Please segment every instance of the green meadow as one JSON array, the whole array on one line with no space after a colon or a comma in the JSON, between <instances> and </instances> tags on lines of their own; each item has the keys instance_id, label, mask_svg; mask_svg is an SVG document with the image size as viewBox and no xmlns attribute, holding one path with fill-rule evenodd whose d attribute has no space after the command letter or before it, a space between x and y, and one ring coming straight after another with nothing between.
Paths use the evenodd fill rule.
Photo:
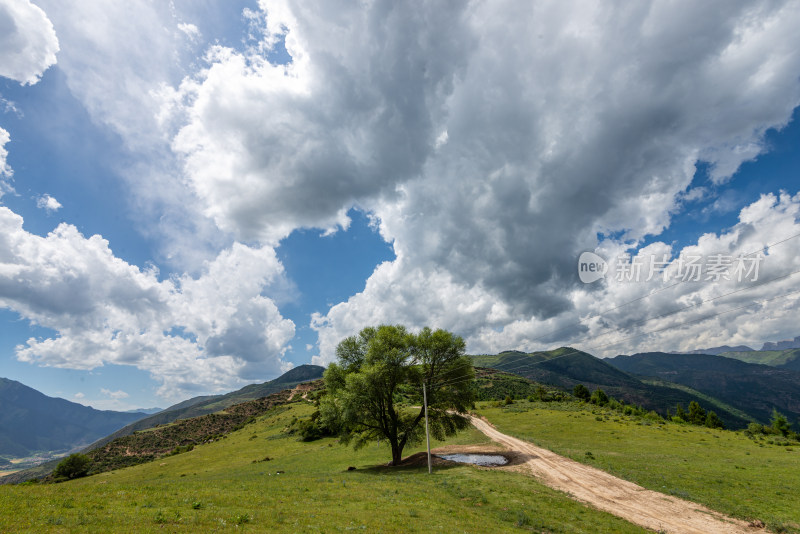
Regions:
<instances>
[{"instance_id":1,"label":"green meadow","mask_svg":"<svg viewBox=\"0 0 800 534\"><path fill-rule=\"evenodd\" d=\"M0 486L0 532L352 532L492 532L507 531L564 532L644 532L640 528L613 516L578 504L562 493L550 489L523 474L465 466L441 467L429 476L426 467L382 468L391 457L388 448L376 444L355 452L330 438L306 443L284 432L294 417L309 417L314 407L300 402L277 408L224 439L150 463L59 484ZM473 430L461 433L445 444L487 443L483 435ZM421 446L406 453L424 450Z\"/></svg>"},{"instance_id":2,"label":"green meadow","mask_svg":"<svg viewBox=\"0 0 800 534\"><path fill-rule=\"evenodd\" d=\"M800 447L779 445L765 438L754 440L739 432L716 430L684 424L658 423L642 418L631 418L607 409L573 403L543 403L519 401L502 408L486 403L479 404L479 412L490 420L500 431L531 442L560 454L599 468L647 488L701 503L713 509L742 519L763 521L771 530L778 532L800 532Z\"/></svg>"}]
</instances>

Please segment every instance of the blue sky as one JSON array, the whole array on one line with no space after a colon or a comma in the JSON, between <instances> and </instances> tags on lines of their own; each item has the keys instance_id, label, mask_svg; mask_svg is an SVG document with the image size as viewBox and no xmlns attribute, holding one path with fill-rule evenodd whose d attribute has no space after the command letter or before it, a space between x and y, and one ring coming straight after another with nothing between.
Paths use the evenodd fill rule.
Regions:
<instances>
[{"instance_id":1,"label":"blue sky","mask_svg":"<svg viewBox=\"0 0 800 534\"><path fill-rule=\"evenodd\" d=\"M685 312L678 323L657 317L684 302L701 302L742 287L736 280L690 284L626 305L660 287L657 280L623 284L609 278L586 286L577 279L576 258L587 249L610 259L628 252L644 260L658 254L742 254L800 233L800 37L795 35L798 15L789 3L745 2L722 17L702 6L679 10L662 2L606 3L590 7L560 2L520 6L353 6L324 2L312 9L277 2L78 3L70 9L55 1L1 0L0 22L0 160L0 374L50 394L105 409L165 406L194 395L222 392L275 377L296 364L332 362L338 341L370 324L386 322L446 328L464 337L471 352L534 350L569 344L603 356L647 350L686 350L715 345L760 343L796 336L797 299L783 296L798 284L793 277ZM762 279L800 270L796 239L772 249L763 264ZM704 316L774 296L776 301L708 320Z\"/></svg>"}]
</instances>

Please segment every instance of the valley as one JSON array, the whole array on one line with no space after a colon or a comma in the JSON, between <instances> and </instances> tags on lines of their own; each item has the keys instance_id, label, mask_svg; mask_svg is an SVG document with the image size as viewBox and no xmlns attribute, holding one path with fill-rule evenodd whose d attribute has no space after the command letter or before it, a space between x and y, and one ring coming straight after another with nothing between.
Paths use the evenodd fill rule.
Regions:
<instances>
[{"instance_id":1,"label":"valley","mask_svg":"<svg viewBox=\"0 0 800 534\"><path fill-rule=\"evenodd\" d=\"M174 532L248 530L282 532L325 530L431 531L644 532L642 526L675 533L682 529L667 521L660 528L626 511L621 505L584 504L593 500L554 482L520 457L507 468L481 468L436 460L433 475L428 475L421 444L404 451L408 459L401 467L385 467L388 455L387 447L374 444L357 451L339 444L336 437L302 441L293 429L315 413L314 395L292 395L292 389L271 395L272 404L217 438L196 440L190 449L161 453L144 459L150 461L106 472L104 466L92 476L52 485L42 482L0 486L0 531L43 532L113 530L120 533L167 529ZM433 445L434 451L511 451L522 446L532 459L548 452L646 489L634 491L634 502L647 490L668 496L676 503L693 502L732 519L740 531L800 532L800 513L796 507L797 480L800 479L800 443L765 435L706 428L645 415L629 415L606 406L579 402L561 389L529 381L517 375L479 368L476 387L483 392L473 412L508 437L512 450L492 442L474 427ZM155 428L142 434L180 427L205 416Z\"/></svg>"}]
</instances>

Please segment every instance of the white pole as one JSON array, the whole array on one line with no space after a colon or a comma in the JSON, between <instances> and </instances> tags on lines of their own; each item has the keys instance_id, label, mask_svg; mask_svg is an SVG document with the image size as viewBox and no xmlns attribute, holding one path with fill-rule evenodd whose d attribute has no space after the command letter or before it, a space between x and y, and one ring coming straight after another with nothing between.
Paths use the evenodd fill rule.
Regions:
<instances>
[{"instance_id":1,"label":"white pole","mask_svg":"<svg viewBox=\"0 0 800 534\"><path fill-rule=\"evenodd\" d=\"M423 382L424 409L425 411L425 423L426 437L427 451L428 469L430 475L432 472L432 467L430 447L430 441L428 421L427 398L425 383Z\"/></svg>"}]
</instances>

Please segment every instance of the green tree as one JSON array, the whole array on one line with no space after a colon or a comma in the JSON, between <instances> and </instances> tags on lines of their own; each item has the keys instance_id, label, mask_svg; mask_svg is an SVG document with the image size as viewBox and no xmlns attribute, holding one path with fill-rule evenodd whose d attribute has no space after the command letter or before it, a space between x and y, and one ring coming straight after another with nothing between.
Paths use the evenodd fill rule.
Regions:
<instances>
[{"instance_id":1,"label":"green tree","mask_svg":"<svg viewBox=\"0 0 800 534\"><path fill-rule=\"evenodd\" d=\"M591 395L588 389L585 385L581 384L577 384L573 389L573 395L578 399L587 402L590 400Z\"/></svg>"},{"instance_id":2,"label":"green tree","mask_svg":"<svg viewBox=\"0 0 800 534\"><path fill-rule=\"evenodd\" d=\"M724 424L714 411L708 411L706 417L705 422L705 426L711 428L723 429L725 428Z\"/></svg>"},{"instance_id":3,"label":"green tree","mask_svg":"<svg viewBox=\"0 0 800 534\"><path fill-rule=\"evenodd\" d=\"M609 399L607 395L603 390L598 388L591 394L590 402L599 406L604 406L609 403Z\"/></svg>"},{"instance_id":4,"label":"green tree","mask_svg":"<svg viewBox=\"0 0 800 534\"><path fill-rule=\"evenodd\" d=\"M774 408L773 409L771 423L772 428L774 429L784 436L788 436L790 429L790 425L788 421L785 416L781 414Z\"/></svg>"},{"instance_id":5,"label":"green tree","mask_svg":"<svg viewBox=\"0 0 800 534\"><path fill-rule=\"evenodd\" d=\"M687 419L692 424L701 426L705 425L707 415L705 410L695 401L691 401L689 405Z\"/></svg>"},{"instance_id":6,"label":"green tree","mask_svg":"<svg viewBox=\"0 0 800 534\"><path fill-rule=\"evenodd\" d=\"M91 464L91 459L85 455L76 453L64 458L57 466L53 473L55 480L69 480L82 477L87 475Z\"/></svg>"},{"instance_id":7,"label":"green tree","mask_svg":"<svg viewBox=\"0 0 800 534\"><path fill-rule=\"evenodd\" d=\"M329 428L337 428L344 443L352 443L356 449L376 440L387 442L391 448L393 465L400 464L405 446L420 441L425 434L420 424L424 417L422 383L427 387L429 426L432 436L440 440L468 426L470 421L463 416L474 401L474 371L470 359L464 356L465 346L463 339L441 329L434 331L426 327L417 335L408 332L404 326L383 326L363 328L359 335L346 338L337 347L337 362L330 365L323 376L328 393L320 402L320 416Z\"/></svg>"}]
</instances>

